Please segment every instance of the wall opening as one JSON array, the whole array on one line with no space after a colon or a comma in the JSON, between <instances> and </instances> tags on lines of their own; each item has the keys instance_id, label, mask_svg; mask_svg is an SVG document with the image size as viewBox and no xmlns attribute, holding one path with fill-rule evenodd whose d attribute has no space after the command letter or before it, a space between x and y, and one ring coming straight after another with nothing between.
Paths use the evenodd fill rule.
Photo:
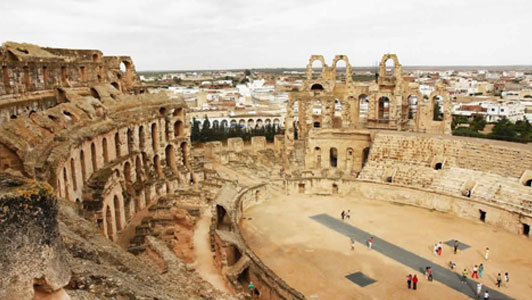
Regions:
<instances>
[{"instance_id":1,"label":"wall opening","mask_svg":"<svg viewBox=\"0 0 532 300\"><path fill-rule=\"evenodd\" d=\"M485 222L486 220L486 212L480 209L479 210L479 217L480 221Z\"/></svg>"},{"instance_id":2,"label":"wall opening","mask_svg":"<svg viewBox=\"0 0 532 300\"><path fill-rule=\"evenodd\" d=\"M84 66L80 66L80 75L81 81L86 81L87 79L86 74L86 70Z\"/></svg>"},{"instance_id":3,"label":"wall opening","mask_svg":"<svg viewBox=\"0 0 532 300\"><path fill-rule=\"evenodd\" d=\"M133 151L134 141L133 132L131 128L128 128L127 133L127 138L128 152L130 155Z\"/></svg>"},{"instance_id":4,"label":"wall opening","mask_svg":"<svg viewBox=\"0 0 532 300\"><path fill-rule=\"evenodd\" d=\"M408 119L416 119L417 113L418 101L418 97L415 95L409 95L408 98L408 106L409 104L408 111Z\"/></svg>"},{"instance_id":5,"label":"wall opening","mask_svg":"<svg viewBox=\"0 0 532 300\"><path fill-rule=\"evenodd\" d=\"M314 84L311 86L311 90L316 91L320 91L324 90L323 86L320 84L316 84L318 83Z\"/></svg>"},{"instance_id":6,"label":"wall opening","mask_svg":"<svg viewBox=\"0 0 532 300\"><path fill-rule=\"evenodd\" d=\"M249 269L249 267L247 267L239 274L237 279L240 284L244 287L247 287L250 282Z\"/></svg>"},{"instance_id":7,"label":"wall opening","mask_svg":"<svg viewBox=\"0 0 532 300\"><path fill-rule=\"evenodd\" d=\"M319 79L322 75L323 70L324 66L322 61L318 59L315 60L311 62L311 78L314 79ZM319 63L319 67L318 65L315 69L315 63Z\"/></svg>"},{"instance_id":8,"label":"wall opening","mask_svg":"<svg viewBox=\"0 0 532 300\"><path fill-rule=\"evenodd\" d=\"M145 135L144 126L141 125L139 128L139 147L142 149L144 149L145 145Z\"/></svg>"},{"instance_id":9,"label":"wall opening","mask_svg":"<svg viewBox=\"0 0 532 300\"><path fill-rule=\"evenodd\" d=\"M67 70L66 66L62 66L61 69L61 82L64 84L68 83L67 82Z\"/></svg>"},{"instance_id":10,"label":"wall opening","mask_svg":"<svg viewBox=\"0 0 532 300\"><path fill-rule=\"evenodd\" d=\"M102 140L102 145L104 164L108 163L109 162L109 158L108 147L107 139L104 137Z\"/></svg>"},{"instance_id":11,"label":"wall opening","mask_svg":"<svg viewBox=\"0 0 532 300\"><path fill-rule=\"evenodd\" d=\"M29 90L31 86L31 83L29 70L30 69L26 66L23 67L24 79L24 83L27 91L28 90Z\"/></svg>"},{"instance_id":12,"label":"wall opening","mask_svg":"<svg viewBox=\"0 0 532 300\"><path fill-rule=\"evenodd\" d=\"M111 211L110 206L107 206L105 212L105 219L107 231L107 236L109 239L113 239L114 235L114 229L113 224L112 215Z\"/></svg>"},{"instance_id":13,"label":"wall opening","mask_svg":"<svg viewBox=\"0 0 532 300\"><path fill-rule=\"evenodd\" d=\"M129 88L132 86L132 76L131 63L127 61L122 61L120 65L120 68L125 75L126 83L126 87Z\"/></svg>"},{"instance_id":14,"label":"wall opening","mask_svg":"<svg viewBox=\"0 0 532 300\"><path fill-rule=\"evenodd\" d=\"M116 226L117 230L121 230L123 228L122 226L121 213L121 209L120 202L118 196L115 195L114 198L114 202L115 218Z\"/></svg>"},{"instance_id":15,"label":"wall opening","mask_svg":"<svg viewBox=\"0 0 532 300\"><path fill-rule=\"evenodd\" d=\"M142 175L141 177L142 171L142 165L141 160L139 156L137 156L135 161L136 171L136 179L139 183L142 179Z\"/></svg>"},{"instance_id":16,"label":"wall opening","mask_svg":"<svg viewBox=\"0 0 532 300\"><path fill-rule=\"evenodd\" d=\"M66 168L63 168L63 175L64 193L65 199L69 200L70 196L67 182L68 184L67 172Z\"/></svg>"},{"instance_id":17,"label":"wall opening","mask_svg":"<svg viewBox=\"0 0 532 300\"><path fill-rule=\"evenodd\" d=\"M320 122L314 122L313 125L314 128L320 128L321 126Z\"/></svg>"},{"instance_id":18,"label":"wall opening","mask_svg":"<svg viewBox=\"0 0 532 300\"><path fill-rule=\"evenodd\" d=\"M7 66L2 66L2 71L3 83L6 88L10 87L9 72L9 70Z\"/></svg>"},{"instance_id":19,"label":"wall opening","mask_svg":"<svg viewBox=\"0 0 532 300\"><path fill-rule=\"evenodd\" d=\"M227 253L227 265L230 266L234 265L242 256L242 254L237 246L233 244L231 244L229 248L228 247L229 253Z\"/></svg>"},{"instance_id":20,"label":"wall opening","mask_svg":"<svg viewBox=\"0 0 532 300\"><path fill-rule=\"evenodd\" d=\"M94 173L97 169L97 165L96 148L94 142L92 142L91 145L91 153L92 169Z\"/></svg>"},{"instance_id":21,"label":"wall opening","mask_svg":"<svg viewBox=\"0 0 532 300\"><path fill-rule=\"evenodd\" d=\"M378 103L378 119L381 120L388 120L389 118L389 107L390 102L388 98L386 97L380 97Z\"/></svg>"},{"instance_id":22,"label":"wall opening","mask_svg":"<svg viewBox=\"0 0 532 300\"><path fill-rule=\"evenodd\" d=\"M132 215L132 211L136 210L134 209L136 208L131 209L131 203L132 205L131 197L130 199L129 197L125 199L124 204L124 209L126 220L126 224L130 221L133 214Z\"/></svg>"},{"instance_id":23,"label":"wall opening","mask_svg":"<svg viewBox=\"0 0 532 300\"><path fill-rule=\"evenodd\" d=\"M183 122L181 120L177 120L174 124L174 136L177 137L184 136L184 129Z\"/></svg>"},{"instance_id":24,"label":"wall opening","mask_svg":"<svg viewBox=\"0 0 532 300\"><path fill-rule=\"evenodd\" d=\"M116 82L112 82L111 84L116 90L120 91L120 87L118 83Z\"/></svg>"},{"instance_id":25,"label":"wall opening","mask_svg":"<svg viewBox=\"0 0 532 300\"><path fill-rule=\"evenodd\" d=\"M530 225L529 225L525 223L523 223L523 234L528 237L530 234Z\"/></svg>"},{"instance_id":26,"label":"wall opening","mask_svg":"<svg viewBox=\"0 0 532 300\"><path fill-rule=\"evenodd\" d=\"M81 165L82 177L83 182L86 182L86 164L85 159L84 152L82 149L80 152L80 161Z\"/></svg>"},{"instance_id":27,"label":"wall opening","mask_svg":"<svg viewBox=\"0 0 532 300\"><path fill-rule=\"evenodd\" d=\"M336 168L337 166L337 158L338 152L336 148L330 148L330 166Z\"/></svg>"},{"instance_id":28,"label":"wall opening","mask_svg":"<svg viewBox=\"0 0 532 300\"><path fill-rule=\"evenodd\" d=\"M48 83L49 78L48 73L48 68L45 66L42 67L43 81L44 85L46 86Z\"/></svg>"},{"instance_id":29,"label":"wall opening","mask_svg":"<svg viewBox=\"0 0 532 300\"><path fill-rule=\"evenodd\" d=\"M75 162L73 158L72 157L70 161L71 173L71 177L73 184L73 190L76 191L77 191L78 187L77 186L77 182L76 173Z\"/></svg>"},{"instance_id":30,"label":"wall opening","mask_svg":"<svg viewBox=\"0 0 532 300\"><path fill-rule=\"evenodd\" d=\"M92 61L94 62L98 62L98 59L99 57L97 53L94 53L92 56Z\"/></svg>"},{"instance_id":31,"label":"wall opening","mask_svg":"<svg viewBox=\"0 0 532 300\"><path fill-rule=\"evenodd\" d=\"M59 88L57 90L56 88L57 94L57 103L66 103L67 101L66 93L63 89Z\"/></svg>"},{"instance_id":32,"label":"wall opening","mask_svg":"<svg viewBox=\"0 0 532 300\"><path fill-rule=\"evenodd\" d=\"M132 182L131 169L131 164L128 162L127 161L124 165L124 177L127 183L131 183Z\"/></svg>"},{"instance_id":33,"label":"wall opening","mask_svg":"<svg viewBox=\"0 0 532 300\"><path fill-rule=\"evenodd\" d=\"M167 167L169 167L172 171L173 173L177 175L178 173L177 166L176 168L175 153L174 146L172 145L168 145L165 150L166 162Z\"/></svg>"},{"instance_id":34,"label":"wall opening","mask_svg":"<svg viewBox=\"0 0 532 300\"><path fill-rule=\"evenodd\" d=\"M525 182L525 186L532 187L532 179L530 179Z\"/></svg>"},{"instance_id":35,"label":"wall opening","mask_svg":"<svg viewBox=\"0 0 532 300\"><path fill-rule=\"evenodd\" d=\"M153 123L151 127L152 143L152 147L155 153L157 151L158 147L158 138L157 123Z\"/></svg>"},{"instance_id":36,"label":"wall opening","mask_svg":"<svg viewBox=\"0 0 532 300\"><path fill-rule=\"evenodd\" d=\"M334 194L338 194L338 185L334 183L333 185L332 183L332 193Z\"/></svg>"},{"instance_id":37,"label":"wall opening","mask_svg":"<svg viewBox=\"0 0 532 300\"><path fill-rule=\"evenodd\" d=\"M298 192L301 193L305 193L305 184L303 183L299 183L298 186Z\"/></svg>"},{"instance_id":38,"label":"wall opening","mask_svg":"<svg viewBox=\"0 0 532 300\"><path fill-rule=\"evenodd\" d=\"M114 136L115 150L116 156L117 158L121 156L120 138L119 133L120 132L116 132Z\"/></svg>"},{"instance_id":39,"label":"wall opening","mask_svg":"<svg viewBox=\"0 0 532 300\"><path fill-rule=\"evenodd\" d=\"M441 170L443 165L441 162L437 162L439 163L436 163L434 169L437 170Z\"/></svg>"},{"instance_id":40,"label":"wall opening","mask_svg":"<svg viewBox=\"0 0 532 300\"><path fill-rule=\"evenodd\" d=\"M156 173L158 176L162 176L162 172L160 162L159 157L160 156L156 155L154 157L154 166Z\"/></svg>"},{"instance_id":41,"label":"wall opening","mask_svg":"<svg viewBox=\"0 0 532 300\"><path fill-rule=\"evenodd\" d=\"M184 166L185 165L188 169L188 163L189 165L188 158L188 153L187 144L186 142L182 142L180 146L182 162Z\"/></svg>"},{"instance_id":42,"label":"wall opening","mask_svg":"<svg viewBox=\"0 0 532 300\"><path fill-rule=\"evenodd\" d=\"M231 224L230 217L224 207L220 205L216 205L217 223L217 229L230 230L230 228Z\"/></svg>"},{"instance_id":43,"label":"wall opening","mask_svg":"<svg viewBox=\"0 0 532 300\"><path fill-rule=\"evenodd\" d=\"M340 59L336 61L335 68L335 80L338 82L345 82L348 76L350 76L350 74L347 74L347 63L344 59Z\"/></svg>"}]
</instances>

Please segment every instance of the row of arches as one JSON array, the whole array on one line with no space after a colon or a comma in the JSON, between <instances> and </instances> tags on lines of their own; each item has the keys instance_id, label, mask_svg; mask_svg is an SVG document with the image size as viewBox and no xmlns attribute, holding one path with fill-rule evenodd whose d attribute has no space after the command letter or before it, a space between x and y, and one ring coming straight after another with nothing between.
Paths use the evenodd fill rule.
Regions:
<instances>
[{"instance_id":1,"label":"row of arches","mask_svg":"<svg viewBox=\"0 0 532 300\"><path fill-rule=\"evenodd\" d=\"M331 168L336 168L340 167L350 171L354 168L354 164L357 159L354 149L351 146L345 149L341 156L342 160L342 164L340 165L338 148L334 147L329 147L327 155L328 159L327 165L324 165L322 161L322 150L319 146L315 146L313 150L313 154L312 155L314 163L314 169ZM366 164L369 156L369 146L362 149L360 154L362 167Z\"/></svg>"},{"instance_id":2,"label":"row of arches","mask_svg":"<svg viewBox=\"0 0 532 300\"><path fill-rule=\"evenodd\" d=\"M250 119L241 119L235 120L237 119L227 120L228 119L210 121L210 127L214 127L216 128L220 127L229 128L233 128L238 126L242 128L260 128L270 126L279 127L281 124L281 120L278 118L272 118L274 119L269 118L261 119L263 118L254 119L248 118ZM200 122L201 126L204 126L206 120L202 120L204 121Z\"/></svg>"}]
</instances>

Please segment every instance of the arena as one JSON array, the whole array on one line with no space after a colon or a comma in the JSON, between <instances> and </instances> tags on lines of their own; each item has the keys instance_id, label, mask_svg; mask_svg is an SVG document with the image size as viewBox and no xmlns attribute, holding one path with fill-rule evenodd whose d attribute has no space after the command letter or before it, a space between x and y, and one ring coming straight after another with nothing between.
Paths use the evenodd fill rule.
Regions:
<instances>
[{"instance_id":1,"label":"arena","mask_svg":"<svg viewBox=\"0 0 532 300\"><path fill-rule=\"evenodd\" d=\"M532 291L529 282L532 258L529 236L532 219L532 145L451 136L450 98L442 82L438 82L431 96L412 107L411 98L422 99L415 83L405 81L397 55L384 54L376 81L360 83L338 76L335 65L343 59L348 73L351 69L347 56L339 54L328 67L322 56L311 56L303 86L289 95L283 135L276 135L272 144L263 136L255 136L246 144L242 138L191 145L191 126L186 103L162 93L152 94L140 84L131 59L126 56L105 57L101 51L46 48L28 44L6 43L1 47L0 116L0 202L2 209L0 232L8 242L0 244L0 252L14 255L0 259L5 275L0 281L0 299L254 299L455 298L476 297L476 283L481 281L495 299L525 299ZM443 254L434 256L432 248L439 241L452 243L456 239L462 244L456 255L450 246L443 245ZM406 289L406 275L414 274L421 279L417 291ZM512 281L500 288L495 286L497 273L509 273ZM472 266L482 263L485 267L483 278L471 279ZM442 102L443 119L434 120L434 102ZM427 282L424 276L425 265L434 268L434 282ZM311 65L317 60L323 65L318 76ZM459 281L464 267L469 272L465 284ZM390 72L384 65L391 59L396 67ZM341 212L350 210L350 218L342 221ZM371 250L366 245L369 236L375 238ZM484 257L487 246L490 250L488 260ZM345 276L358 275L352 282ZM367 103L366 114L359 108ZM356 240L352 251L350 239ZM457 265L451 270L449 260Z\"/></svg>"}]
</instances>

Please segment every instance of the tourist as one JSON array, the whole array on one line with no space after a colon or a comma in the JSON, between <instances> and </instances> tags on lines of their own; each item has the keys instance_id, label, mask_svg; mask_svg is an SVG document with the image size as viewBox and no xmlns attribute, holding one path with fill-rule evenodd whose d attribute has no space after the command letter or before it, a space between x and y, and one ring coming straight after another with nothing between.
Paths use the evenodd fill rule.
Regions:
<instances>
[{"instance_id":1,"label":"tourist","mask_svg":"<svg viewBox=\"0 0 532 300\"><path fill-rule=\"evenodd\" d=\"M433 281L433 272L431 267L429 265L428 270L428 279L429 281Z\"/></svg>"},{"instance_id":2,"label":"tourist","mask_svg":"<svg viewBox=\"0 0 532 300\"><path fill-rule=\"evenodd\" d=\"M476 264L473 268L473 271L471 276L473 277L471 278L475 278L479 279L478 272L478 268Z\"/></svg>"},{"instance_id":3,"label":"tourist","mask_svg":"<svg viewBox=\"0 0 532 300\"><path fill-rule=\"evenodd\" d=\"M442 252L442 243L441 241L437 244L438 246L437 250L438 256L441 256Z\"/></svg>"},{"instance_id":4,"label":"tourist","mask_svg":"<svg viewBox=\"0 0 532 300\"><path fill-rule=\"evenodd\" d=\"M425 277L428 281L429 267L428 265L425 269L424 275L425 273Z\"/></svg>"},{"instance_id":5,"label":"tourist","mask_svg":"<svg viewBox=\"0 0 532 300\"><path fill-rule=\"evenodd\" d=\"M345 211L343 211L341 212L341 216L342 222L344 220L345 216Z\"/></svg>"},{"instance_id":6,"label":"tourist","mask_svg":"<svg viewBox=\"0 0 532 300\"><path fill-rule=\"evenodd\" d=\"M414 275L412 280L413 284L413 290L416 290L417 289L417 285L418 281L417 275Z\"/></svg>"},{"instance_id":7,"label":"tourist","mask_svg":"<svg viewBox=\"0 0 532 300\"><path fill-rule=\"evenodd\" d=\"M370 237L368 240L368 248L371 249L372 249L373 239L373 237Z\"/></svg>"},{"instance_id":8,"label":"tourist","mask_svg":"<svg viewBox=\"0 0 532 300\"><path fill-rule=\"evenodd\" d=\"M454 262L450 261L449 263L449 267L452 269L454 269L454 268L456 265Z\"/></svg>"},{"instance_id":9,"label":"tourist","mask_svg":"<svg viewBox=\"0 0 532 300\"><path fill-rule=\"evenodd\" d=\"M463 283L467 283L467 276L468 274L467 269L464 269L462 273L462 281Z\"/></svg>"},{"instance_id":10,"label":"tourist","mask_svg":"<svg viewBox=\"0 0 532 300\"><path fill-rule=\"evenodd\" d=\"M479 268L479 277L482 278L484 269L483 263L480 263Z\"/></svg>"},{"instance_id":11,"label":"tourist","mask_svg":"<svg viewBox=\"0 0 532 300\"><path fill-rule=\"evenodd\" d=\"M484 258L485 256L485 260L488 260L489 250L489 249L487 246L485 253Z\"/></svg>"},{"instance_id":12,"label":"tourist","mask_svg":"<svg viewBox=\"0 0 532 300\"><path fill-rule=\"evenodd\" d=\"M355 240L352 236L351 241L351 250L353 251L355 248Z\"/></svg>"},{"instance_id":13,"label":"tourist","mask_svg":"<svg viewBox=\"0 0 532 300\"><path fill-rule=\"evenodd\" d=\"M407 277L407 285L408 289L411 289L412 277L412 276L410 273Z\"/></svg>"},{"instance_id":14,"label":"tourist","mask_svg":"<svg viewBox=\"0 0 532 300\"><path fill-rule=\"evenodd\" d=\"M349 221L350 219L350 210L348 210L346 214L346 217Z\"/></svg>"},{"instance_id":15,"label":"tourist","mask_svg":"<svg viewBox=\"0 0 532 300\"><path fill-rule=\"evenodd\" d=\"M500 288L501 287L502 279L501 273L498 273L497 280L497 286Z\"/></svg>"},{"instance_id":16,"label":"tourist","mask_svg":"<svg viewBox=\"0 0 532 300\"><path fill-rule=\"evenodd\" d=\"M457 252L459 244L458 240L455 240L454 243L454 254L457 254Z\"/></svg>"},{"instance_id":17,"label":"tourist","mask_svg":"<svg viewBox=\"0 0 532 300\"><path fill-rule=\"evenodd\" d=\"M509 279L509 275L507 271L504 276L505 283L505 287L508 287Z\"/></svg>"},{"instance_id":18,"label":"tourist","mask_svg":"<svg viewBox=\"0 0 532 300\"><path fill-rule=\"evenodd\" d=\"M482 287L482 283L477 283L477 298L480 298L481 294Z\"/></svg>"},{"instance_id":19,"label":"tourist","mask_svg":"<svg viewBox=\"0 0 532 300\"><path fill-rule=\"evenodd\" d=\"M484 300L489 300L489 292L486 290L484 294Z\"/></svg>"},{"instance_id":20,"label":"tourist","mask_svg":"<svg viewBox=\"0 0 532 300\"><path fill-rule=\"evenodd\" d=\"M249 286L248 284L248 289L250 293L251 296L253 296L253 292L255 288L254 284L250 281Z\"/></svg>"},{"instance_id":21,"label":"tourist","mask_svg":"<svg viewBox=\"0 0 532 300\"><path fill-rule=\"evenodd\" d=\"M438 246L439 245L435 244L433 250L435 256L438 256Z\"/></svg>"}]
</instances>

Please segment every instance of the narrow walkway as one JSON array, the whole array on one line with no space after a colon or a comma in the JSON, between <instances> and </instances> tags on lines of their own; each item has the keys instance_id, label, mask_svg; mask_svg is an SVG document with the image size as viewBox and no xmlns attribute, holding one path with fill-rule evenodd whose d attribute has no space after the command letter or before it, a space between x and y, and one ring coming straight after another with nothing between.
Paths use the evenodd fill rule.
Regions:
<instances>
[{"instance_id":1,"label":"narrow walkway","mask_svg":"<svg viewBox=\"0 0 532 300\"><path fill-rule=\"evenodd\" d=\"M326 214L321 214L310 217L314 220L339 233L351 238L355 238L358 242L366 245L368 239L373 236L374 240L372 249L411 268L417 272L424 273L425 267L432 266L434 280L438 281L451 288L472 298L476 298L476 286L477 282L468 278L465 285L461 280L461 275L441 266L437 265L433 262L392 244L360 229L354 227L349 224ZM513 299L493 289L489 289L490 299ZM486 288L483 287L482 296Z\"/></svg>"},{"instance_id":2,"label":"narrow walkway","mask_svg":"<svg viewBox=\"0 0 532 300\"><path fill-rule=\"evenodd\" d=\"M212 284L217 289L228 294L232 295L232 292L227 287L224 279L218 270L215 268L214 261L209 238L209 232L212 215L210 207L206 207L201 211L200 218L197 223L194 235L194 248L196 260L195 261L196 270L202 278Z\"/></svg>"}]
</instances>

